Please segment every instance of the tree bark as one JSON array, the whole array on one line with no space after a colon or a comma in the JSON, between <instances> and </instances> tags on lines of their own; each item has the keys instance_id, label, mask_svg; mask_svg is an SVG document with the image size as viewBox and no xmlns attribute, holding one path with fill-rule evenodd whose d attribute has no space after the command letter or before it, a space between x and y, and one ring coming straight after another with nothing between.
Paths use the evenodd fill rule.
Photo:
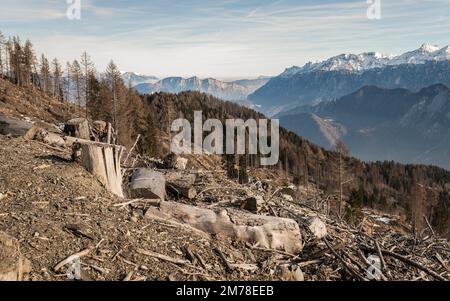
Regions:
<instances>
[{"instance_id":1,"label":"tree bark","mask_svg":"<svg viewBox=\"0 0 450 301\"><path fill-rule=\"evenodd\" d=\"M169 191L171 191L178 195L191 199L195 198L197 194L196 190L193 186L197 177L194 174L184 175L178 172L174 173L170 173L166 175L166 185Z\"/></svg>"},{"instance_id":2,"label":"tree bark","mask_svg":"<svg viewBox=\"0 0 450 301\"><path fill-rule=\"evenodd\" d=\"M253 244L258 244L260 247L283 251L296 254L302 250L302 237L297 222L291 219L282 218L252 214L240 210L229 208L227 210L215 211L173 202L161 202L159 207L150 207L147 211L145 217L152 219L162 219L166 220L171 219L188 225L198 230L221 237L230 238L247 242Z\"/></svg>"},{"instance_id":3,"label":"tree bark","mask_svg":"<svg viewBox=\"0 0 450 301\"><path fill-rule=\"evenodd\" d=\"M122 177L120 167L120 160L122 153L123 147L98 143L87 143L81 144L81 151L82 163L85 168L95 176L96 176L101 183L111 192L120 197L124 197L122 187Z\"/></svg>"},{"instance_id":4,"label":"tree bark","mask_svg":"<svg viewBox=\"0 0 450 301\"><path fill-rule=\"evenodd\" d=\"M65 133L70 136L83 139L90 140L90 133L88 120L84 118L76 118L66 122L64 130Z\"/></svg>"}]
</instances>

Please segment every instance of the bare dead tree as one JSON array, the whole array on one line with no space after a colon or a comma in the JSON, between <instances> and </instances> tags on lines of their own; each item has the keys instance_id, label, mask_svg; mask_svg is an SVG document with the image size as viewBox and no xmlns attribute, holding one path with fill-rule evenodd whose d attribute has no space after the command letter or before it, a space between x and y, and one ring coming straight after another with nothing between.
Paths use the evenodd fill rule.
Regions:
<instances>
[{"instance_id":1,"label":"bare dead tree","mask_svg":"<svg viewBox=\"0 0 450 301\"><path fill-rule=\"evenodd\" d=\"M336 142L335 146L335 150L339 153L338 170L339 194L338 214L338 218L342 216L343 200L343 157L349 155L349 151L345 143L340 139Z\"/></svg>"}]
</instances>

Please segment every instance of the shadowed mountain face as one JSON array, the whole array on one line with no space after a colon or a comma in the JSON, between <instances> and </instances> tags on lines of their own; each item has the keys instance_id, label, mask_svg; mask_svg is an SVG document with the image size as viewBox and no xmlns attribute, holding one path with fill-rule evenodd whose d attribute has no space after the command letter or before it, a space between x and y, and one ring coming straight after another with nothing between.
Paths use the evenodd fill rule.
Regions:
<instances>
[{"instance_id":1,"label":"shadowed mountain face","mask_svg":"<svg viewBox=\"0 0 450 301\"><path fill-rule=\"evenodd\" d=\"M283 126L326 148L332 148L338 139L342 139L348 146L353 155L364 160L392 160L407 163L420 163L437 165L450 170L450 90L446 85L438 84L423 89L418 92L413 92L403 89L388 90L371 86L364 87L356 92L333 101L312 106L305 106L299 107L278 116Z\"/></svg>"}]
</instances>

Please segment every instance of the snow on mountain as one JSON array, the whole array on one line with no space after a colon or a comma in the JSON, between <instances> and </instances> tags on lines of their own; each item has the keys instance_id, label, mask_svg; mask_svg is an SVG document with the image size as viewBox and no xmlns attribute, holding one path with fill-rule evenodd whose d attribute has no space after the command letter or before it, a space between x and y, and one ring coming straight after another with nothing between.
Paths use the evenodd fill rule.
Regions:
<instances>
[{"instance_id":1,"label":"snow on mountain","mask_svg":"<svg viewBox=\"0 0 450 301\"><path fill-rule=\"evenodd\" d=\"M450 60L450 51L449 46L441 48L437 46L429 44L423 44L419 49L396 56L397 55L388 55L375 52L371 52L359 54L342 54L320 62L309 62L302 67L294 66L285 70L279 77L290 77L297 74L306 73L314 71L338 71L361 72L372 69L405 64L423 64L429 61L441 61Z\"/></svg>"},{"instance_id":2,"label":"snow on mountain","mask_svg":"<svg viewBox=\"0 0 450 301\"><path fill-rule=\"evenodd\" d=\"M242 101L246 100L247 96L266 83L270 79L263 79L259 78L254 80L240 80L232 82L226 82L211 78L202 79L195 76L190 78L172 77L165 78L154 83L142 83L135 86L136 90L142 93L153 93L158 92L179 93L185 91L197 91L207 93L219 98L232 101Z\"/></svg>"},{"instance_id":3,"label":"snow on mountain","mask_svg":"<svg viewBox=\"0 0 450 301\"><path fill-rule=\"evenodd\" d=\"M134 72L129 72L121 71L121 74L124 81L127 86L131 82L131 86L135 86L139 84L146 83L156 83L160 79L156 77L151 75L144 75Z\"/></svg>"}]
</instances>

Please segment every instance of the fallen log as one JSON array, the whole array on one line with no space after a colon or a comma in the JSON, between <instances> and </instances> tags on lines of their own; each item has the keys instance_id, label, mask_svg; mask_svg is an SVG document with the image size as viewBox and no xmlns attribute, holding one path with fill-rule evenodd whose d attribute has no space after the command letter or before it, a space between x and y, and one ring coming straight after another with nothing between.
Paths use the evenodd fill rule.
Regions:
<instances>
[{"instance_id":1,"label":"fallen log","mask_svg":"<svg viewBox=\"0 0 450 301\"><path fill-rule=\"evenodd\" d=\"M58 134L60 137L62 134L61 130L54 125L40 121L36 121L33 125L27 132L24 136L25 139L30 140L35 139L36 134L42 130L44 130L49 133Z\"/></svg>"},{"instance_id":2,"label":"fallen log","mask_svg":"<svg viewBox=\"0 0 450 301\"><path fill-rule=\"evenodd\" d=\"M31 270L31 263L25 258L21 254L18 241L12 237L3 232L0 232L0 281L19 281L23 280L25 274L29 273Z\"/></svg>"},{"instance_id":3,"label":"fallen log","mask_svg":"<svg viewBox=\"0 0 450 301\"><path fill-rule=\"evenodd\" d=\"M193 186L195 182L196 178L196 174L191 174L185 175L179 172L171 173L166 174L166 185L168 190L174 192L176 195L185 197L189 199L192 199L196 197L197 193L196 189Z\"/></svg>"},{"instance_id":4,"label":"fallen log","mask_svg":"<svg viewBox=\"0 0 450 301\"><path fill-rule=\"evenodd\" d=\"M280 250L294 254L302 251L302 239L298 225L294 220L290 219L267 216L257 215L235 209L222 210L217 212L210 210L173 202L161 202L158 208L152 207L147 210L145 217L152 219L173 219L179 222L185 223L194 228L210 234L244 241L253 244L259 244L259 246L276 250Z\"/></svg>"}]
</instances>

